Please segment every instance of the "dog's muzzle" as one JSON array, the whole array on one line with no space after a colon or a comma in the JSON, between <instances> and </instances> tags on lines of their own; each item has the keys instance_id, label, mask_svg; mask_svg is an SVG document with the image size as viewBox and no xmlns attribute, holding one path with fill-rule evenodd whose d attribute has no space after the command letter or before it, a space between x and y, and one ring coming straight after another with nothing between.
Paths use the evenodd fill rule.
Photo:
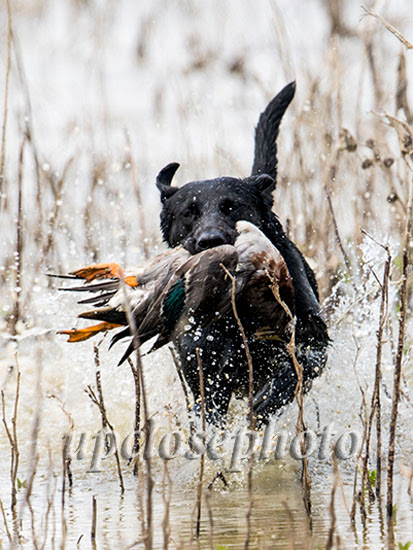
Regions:
<instances>
[{"instance_id":1,"label":"dog's muzzle","mask_svg":"<svg viewBox=\"0 0 413 550\"><path fill-rule=\"evenodd\" d=\"M229 244L229 240L225 234L221 231L216 229L212 229L203 231L196 241L196 245L197 251L201 252L201 251L225 244Z\"/></svg>"}]
</instances>

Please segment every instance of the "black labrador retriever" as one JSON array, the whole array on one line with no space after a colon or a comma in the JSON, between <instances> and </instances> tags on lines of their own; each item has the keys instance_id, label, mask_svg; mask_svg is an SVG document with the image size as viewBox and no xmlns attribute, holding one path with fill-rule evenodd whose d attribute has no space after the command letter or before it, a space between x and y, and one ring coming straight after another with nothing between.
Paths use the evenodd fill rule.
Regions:
<instances>
[{"instance_id":1,"label":"black labrador retriever","mask_svg":"<svg viewBox=\"0 0 413 550\"><path fill-rule=\"evenodd\" d=\"M158 175L156 184L160 192L163 206L161 213L161 228L164 239L171 248L181 245L192 254L224 244L233 244L237 236L236 221L246 220L258 227L277 248L284 259L293 282L295 327L295 354L303 369L303 380L305 392L311 387L312 379L319 375L326 362L329 337L320 309L317 285L313 272L296 246L286 235L280 222L272 210L277 171L277 152L276 141L281 120L295 93L295 82L286 86L269 104L259 118L255 134L255 152L251 175L243 179L225 177L191 182L179 188L170 185L179 164L169 164ZM200 396L199 379L195 349L200 348L204 373L206 408L209 421L219 423L225 416L232 395L247 396L249 383L246 355L238 326L232 311L201 331L196 327L178 336L175 342L184 375L196 399ZM297 385L297 374L285 341L275 338L257 337L257 332L265 323L265 307L263 316L241 297L237 304L237 309L246 334L254 368L254 409L259 419L265 422L268 417L293 400ZM267 299L275 301L270 292Z\"/></svg>"}]
</instances>

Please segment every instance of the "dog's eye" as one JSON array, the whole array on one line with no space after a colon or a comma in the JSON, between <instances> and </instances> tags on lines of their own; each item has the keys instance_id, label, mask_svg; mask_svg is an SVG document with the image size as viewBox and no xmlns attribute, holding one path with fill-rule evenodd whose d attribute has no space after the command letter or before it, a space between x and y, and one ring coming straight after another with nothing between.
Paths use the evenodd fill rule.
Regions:
<instances>
[{"instance_id":1,"label":"dog's eye","mask_svg":"<svg viewBox=\"0 0 413 550\"><path fill-rule=\"evenodd\" d=\"M229 199L226 199L221 202L220 207L221 212L225 215L230 215L236 208L236 206L233 201Z\"/></svg>"},{"instance_id":2,"label":"dog's eye","mask_svg":"<svg viewBox=\"0 0 413 550\"><path fill-rule=\"evenodd\" d=\"M190 203L184 213L184 216L188 218L191 217L197 217L199 214L199 210L197 204L193 202L194 203Z\"/></svg>"}]
</instances>

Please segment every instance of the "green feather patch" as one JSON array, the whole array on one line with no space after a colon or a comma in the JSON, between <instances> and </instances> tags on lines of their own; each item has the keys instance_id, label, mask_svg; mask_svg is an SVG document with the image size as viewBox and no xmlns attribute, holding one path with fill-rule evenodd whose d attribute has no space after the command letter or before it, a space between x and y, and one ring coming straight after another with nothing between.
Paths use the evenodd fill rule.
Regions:
<instances>
[{"instance_id":1,"label":"green feather patch","mask_svg":"<svg viewBox=\"0 0 413 550\"><path fill-rule=\"evenodd\" d=\"M185 303L185 283L184 278L181 278L170 290L166 295L163 302L163 306L162 311L165 318L167 327L172 329L177 322L183 311Z\"/></svg>"}]
</instances>

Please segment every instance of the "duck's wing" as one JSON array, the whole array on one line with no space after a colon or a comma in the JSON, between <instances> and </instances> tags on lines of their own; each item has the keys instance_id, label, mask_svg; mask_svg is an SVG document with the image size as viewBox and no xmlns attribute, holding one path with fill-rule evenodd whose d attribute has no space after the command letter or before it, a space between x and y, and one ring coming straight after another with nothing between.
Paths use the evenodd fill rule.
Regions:
<instances>
[{"instance_id":1,"label":"duck's wing","mask_svg":"<svg viewBox=\"0 0 413 550\"><path fill-rule=\"evenodd\" d=\"M238 256L235 248L231 245L221 245L190 257L178 267L156 299L146 311L146 315L141 323L137 323L137 334L140 344L158 334L158 337L150 351L154 351L174 339L176 335L190 329L194 326L205 327L231 308L231 282L223 266L229 271L235 272ZM125 360L132 352L135 346L132 341L119 364ZM140 311L134 311L135 319Z\"/></svg>"},{"instance_id":2,"label":"duck's wing","mask_svg":"<svg viewBox=\"0 0 413 550\"><path fill-rule=\"evenodd\" d=\"M163 332L156 343L156 348L160 347L180 333L194 326L205 327L227 313L231 308L231 299L232 283L227 271L234 275L238 260L238 253L233 245L221 245L202 252L188 259L176 273L176 282L170 285L162 301L162 314L168 321Z\"/></svg>"},{"instance_id":3,"label":"duck's wing","mask_svg":"<svg viewBox=\"0 0 413 550\"><path fill-rule=\"evenodd\" d=\"M77 270L70 273L69 277L62 276L71 280L83 280L84 284L80 286L65 287L60 290L86 292L92 295L78 302L79 303L95 305L94 309L80 313L79 318L98 320L102 323L81 329L73 329L59 332L69 336L69 342L83 341L101 332L122 326L128 325L125 302L128 301L132 311L137 311L141 322L145 315L145 309L149 308L156 295L164 286L176 268L183 263L190 254L180 247L159 254L145 264L131 270L125 270L118 264L95 264ZM122 337L129 334L128 328Z\"/></svg>"},{"instance_id":4,"label":"duck's wing","mask_svg":"<svg viewBox=\"0 0 413 550\"><path fill-rule=\"evenodd\" d=\"M237 222L238 236L234 245L223 245L212 248L190 257L178 267L169 279L162 292L157 293L157 297L148 308L139 307L134 311L137 327L137 334L141 344L155 335L159 336L150 351L156 350L172 340L178 335L194 327L205 328L232 309L232 298L233 279L228 276L228 272L234 276L235 284L235 298L243 296L252 301L257 309L266 308L277 321L277 327L273 324L272 331L278 327L280 317L284 320L285 313L269 289L270 285L276 282L281 287L292 289L291 281L284 261L276 248L258 228L249 222ZM121 363L133 352L134 346L132 342L121 359ZM140 324L141 311L147 312Z\"/></svg>"},{"instance_id":5,"label":"duck's wing","mask_svg":"<svg viewBox=\"0 0 413 550\"><path fill-rule=\"evenodd\" d=\"M69 341L80 341L93 336L99 332L122 326L127 327L115 335L111 345L121 339L131 335L126 312L129 306L133 314L140 344L157 335L159 336L152 349L157 349L193 326L205 327L230 311L233 282L227 271L235 277L236 298L243 296L259 309L267 309L274 314L274 300L268 300L268 288L271 282L277 281L282 295L283 288L291 304L292 283L284 261L278 251L259 229L250 223L243 221L237 223L238 236L234 245L221 245L192 256L182 247L167 250L135 270L125 271L117 264L97 264L71 272L70 278L84 281L84 285L67 288L63 290L87 292L92 295L79 302L91 304L95 307L78 315L82 318L100 321L96 326L62 332L69 336ZM135 348L132 342L120 362L124 361Z\"/></svg>"}]
</instances>

